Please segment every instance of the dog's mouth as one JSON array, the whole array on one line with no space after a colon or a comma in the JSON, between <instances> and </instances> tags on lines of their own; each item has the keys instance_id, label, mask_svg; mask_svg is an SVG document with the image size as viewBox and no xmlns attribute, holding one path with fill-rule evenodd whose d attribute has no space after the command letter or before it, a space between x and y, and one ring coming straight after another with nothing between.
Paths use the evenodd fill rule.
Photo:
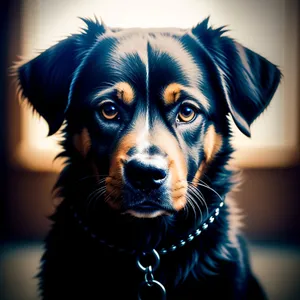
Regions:
<instances>
[{"instance_id":1,"label":"dog's mouth","mask_svg":"<svg viewBox=\"0 0 300 300\"><path fill-rule=\"evenodd\" d=\"M124 213L126 213L139 218L153 218L164 215L170 215L176 212L172 206L170 205L166 205L160 204L152 201L146 200L148 201L143 201L139 203L132 205L131 205L125 209L124 208Z\"/></svg>"}]
</instances>

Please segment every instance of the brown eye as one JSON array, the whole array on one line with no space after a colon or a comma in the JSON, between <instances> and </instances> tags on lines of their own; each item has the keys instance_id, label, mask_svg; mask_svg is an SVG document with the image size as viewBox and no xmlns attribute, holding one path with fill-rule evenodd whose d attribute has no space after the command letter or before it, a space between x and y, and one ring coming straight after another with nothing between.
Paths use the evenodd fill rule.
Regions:
<instances>
[{"instance_id":1,"label":"brown eye","mask_svg":"<svg viewBox=\"0 0 300 300\"><path fill-rule=\"evenodd\" d=\"M190 105L184 104L183 105L182 104L178 113L177 118L178 122L188 122L192 121L195 117L196 116L196 112L194 108Z\"/></svg>"},{"instance_id":2,"label":"brown eye","mask_svg":"<svg viewBox=\"0 0 300 300\"><path fill-rule=\"evenodd\" d=\"M107 102L109 103L105 103L100 107L100 111L102 115L105 119L110 120L116 119L119 113L117 108L113 103Z\"/></svg>"}]
</instances>

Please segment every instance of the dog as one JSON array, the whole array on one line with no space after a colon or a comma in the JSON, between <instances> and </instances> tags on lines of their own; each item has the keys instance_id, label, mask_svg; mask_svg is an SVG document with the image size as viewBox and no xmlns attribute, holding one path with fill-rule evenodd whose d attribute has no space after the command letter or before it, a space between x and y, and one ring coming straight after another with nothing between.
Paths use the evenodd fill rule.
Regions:
<instances>
[{"instance_id":1,"label":"dog","mask_svg":"<svg viewBox=\"0 0 300 300\"><path fill-rule=\"evenodd\" d=\"M227 27L211 28L208 17L190 29L165 28L161 29L131 29L111 28L96 19L81 19L86 23L81 32L69 36L17 68L17 74L21 95L49 125L49 136L61 129L63 151L59 156L67 160L54 189L63 200L51 217L52 227L45 240L45 251L42 257L39 274L41 298L45 300L76 299L147 299L190 300L205 297L212 299L267 299L263 289L252 272L247 252L247 244L241 232L238 209L227 195L236 184L235 173L228 165L234 150L231 144L230 115L240 131L250 138L250 126L269 104L280 82L281 74L279 68L258 54L245 47L227 35Z\"/></svg>"}]
</instances>

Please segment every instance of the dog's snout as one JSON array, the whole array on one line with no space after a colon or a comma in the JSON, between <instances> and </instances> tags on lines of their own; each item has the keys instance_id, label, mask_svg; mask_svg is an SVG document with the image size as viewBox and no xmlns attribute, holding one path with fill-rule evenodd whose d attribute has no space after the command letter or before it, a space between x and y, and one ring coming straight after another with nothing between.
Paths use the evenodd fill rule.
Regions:
<instances>
[{"instance_id":1,"label":"dog's snout","mask_svg":"<svg viewBox=\"0 0 300 300\"><path fill-rule=\"evenodd\" d=\"M144 161L136 159L132 159L124 167L125 171L125 175L126 179L134 188L142 190L147 190L156 189L160 187L163 183L167 177L168 171L166 167L162 164L158 164L154 161L148 160L150 161Z\"/></svg>"}]
</instances>

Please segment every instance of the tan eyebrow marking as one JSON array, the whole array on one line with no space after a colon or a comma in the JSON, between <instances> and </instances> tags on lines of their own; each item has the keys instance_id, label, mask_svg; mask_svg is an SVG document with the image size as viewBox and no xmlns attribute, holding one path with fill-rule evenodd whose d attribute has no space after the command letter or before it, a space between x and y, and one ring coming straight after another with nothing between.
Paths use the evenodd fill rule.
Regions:
<instances>
[{"instance_id":1,"label":"tan eyebrow marking","mask_svg":"<svg viewBox=\"0 0 300 300\"><path fill-rule=\"evenodd\" d=\"M175 103L179 98L180 97L180 93L182 89L183 88L181 84L175 83L171 83L164 89L163 94L163 99L164 101L167 105Z\"/></svg>"},{"instance_id":2,"label":"tan eyebrow marking","mask_svg":"<svg viewBox=\"0 0 300 300\"><path fill-rule=\"evenodd\" d=\"M185 92L191 96L199 100L203 107L208 111L209 111L210 107L209 103L207 99L197 88L189 87L184 86L178 83L171 83L164 89L162 93L163 99L166 105L169 105L175 103L180 98L181 94L181 92Z\"/></svg>"},{"instance_id":3,"label":"tan eyebrow marking","mask_svg":"<svg viewBox=\"0 0 300 300\"><path fill-rule=\"evenodd\" d=\"M127 104L131 104L133 101L135 95L134 91L132 87L129 83L125 82L120 82L116 84L117 93L117 97L125 103Z\"/></svg>"}]
</instances>

